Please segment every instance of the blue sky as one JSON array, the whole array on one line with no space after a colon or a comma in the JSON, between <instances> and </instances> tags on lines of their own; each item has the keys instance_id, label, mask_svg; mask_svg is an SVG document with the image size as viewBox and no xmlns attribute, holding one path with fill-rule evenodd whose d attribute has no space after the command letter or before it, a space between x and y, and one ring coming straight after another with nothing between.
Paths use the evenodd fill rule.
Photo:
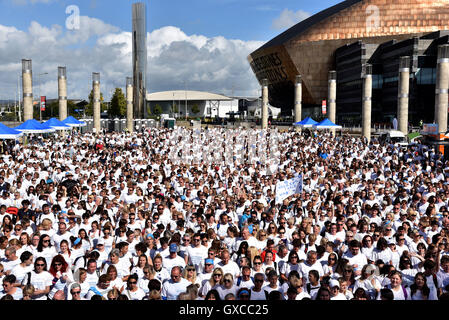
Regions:
<instances>
[{"instance_id":1,"label":"blue sky","mask_svg":"<svg viewBox=\"0 0 449 320\"><path fill-rule=\"evenodd\" d=\"M273 20L277 18L284 9L295 11L302 10L309 13L315 13L342 1L330 0L307 1L303 0L169 0L148 0L149 31L169 25L178 27L188 34L201 34L209 37L220 36L233 39L266 41L277 35L280 32L272 27ZM36 20L41 24L47 26L54 24L64 24L66 19L65 8L70 5L75 4L80 8L81 15L86 15L100 19L123 30L131 30L131 3L139 1L115 0L1 0L0 20L2 24L14 26L20 29L27 28L31 20Z\"/></svg>"},{"instance_id":2,"label":"blue sky","mask_svg":"<svg viewBox=\"0 0 449 320\"><path fill-rule=\"evenodd\" d=\"M182 88L183 81L189 82L189 89L203 90L230 95L232 86L238 95L257 95L258 84L246 60L248 54L292 25L307 17L339 2L338 0L320 0L316 1L290 0L146 0L148 8L148 31L151 35L149 46L149 92ZM33 72L49 72L49 79L42 79L42 89L45 95L55 96L56 84L52 74L57 64L66 65L72 78L69 88L77 96L84 96L89 87L90 72L97 71L104 73L105 95L123 82L122 78L130 75L130 55L131 3L138 1L110 0L0 0L0 100L14 91L13 78L17 79L21 58L33 58ZM81 16L86 17L78 34L66 30L66 8L70 5L77 5ZM186 59L184 52L191 52L192 63ZM31 47L20 39L28 39L34 43ZM111 61L117 56L117 62ZM76 67L76 74L71 71ZM179 55L173 54L174 49Z\"/></svg>"}]
</instances>

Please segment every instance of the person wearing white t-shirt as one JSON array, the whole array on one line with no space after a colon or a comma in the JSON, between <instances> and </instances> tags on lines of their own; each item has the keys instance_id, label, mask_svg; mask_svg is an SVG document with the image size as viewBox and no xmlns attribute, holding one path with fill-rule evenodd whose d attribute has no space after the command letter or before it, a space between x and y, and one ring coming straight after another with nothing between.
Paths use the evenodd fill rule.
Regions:
<instances>
[{"instance_id":1,"label":"person wearing white t-shirt","mask_svg":"<svg viewBox=\"0 0 449 320\"><path fill-rule=\"evenodd\" d=\"M98 295L106 299L107 299L107 293L111 290L111 286L110 283L111 279L109 275L105 274L102 274L98 279L98 281L96 285L90 287L88 292L85 297L87 300L91 300L93 296Z\"/></svg>"},{"instance_id":2,"label":"person wearing white t-shirt","mask_svg":"<svg viewBox=\"0 0 449 320\"><path fill-rule=\"evenodd\" d=\"M0 262L3 266L3 268L4 272L8 273L9 272L15 267L20 264L20 260L16 255L16 251L15 247L11 246L10 246L5 249L5 258L0 260Z\"/></svg>"},{"instance_id":3,"label":"person wearing white t-shirt","mask_svg":"<svg viewBox=\"0 0 449 320\"><path fill-rule=\"evenodd\" d=\"M169 252L170 252L169 256L163 259L163 266L170 274L173 267L178 266L182 268L186 266L185 260L179 256L177 254L178 249L178 245L174 243L171 243L169 247Z\"/></svg>"},{"instance_id":4,"label":"person wearing white t-shirt","mask_svg":"<svg viewBox=\"0 0 449 320\"><path fill-rule=\"evenodd\" d=\"M324 275L324 271L322 265L318 260L317 262L317 253L314 251L309 251L307 254L307 260L303 262L300 263L300 266L298 271L302 278L306 280L306 283L309 283L309 271L314 270L318 272L320 278Z\"/></svg>"},{"instance_id":5,"label":"person wearing white t-shirt","mask_svg":"<svg viewBox=\"0 0 449 320\"><path fill-rule=\"evenodd\" d=\"M351 240L349 244L349 250L345 253L344 253L342 257L347 259L349 260L349 264L352 265L355 271L356 276L360 275L363 267L365 265L368 263L366 256L362 253L361 252L360 248L361 246L358 240Z\"/></svg>"},{"instance_id":6,"label":"person wearing white t-shirt","mask_svg":"<svg viewBox=\"0 0 449 320\"><path fill-rule=\"evenodd\" d=\"M142 300L145 296L146 295L143 289L141 289L138 285L138 276L135 274L131 274L133 275L130 275L127 281L127 286L123 293L127 296L129 300Z\"/></svg>"},{"instance_id":7,"label":"person wearing white t-shirt","mask_svg":"<svg viewBox=\"0 0 449 320\"><path fill-rule=\"evenodd\" d=\"M229 273L231 273L235 279L236 278L239 277L240 273L240 269L238 265L233 261L230 258L230 254L228 250L223 250L221 258L222 259L220 263L218 263L217 267L220 267L223 271L224 274Z\"/></svg>"},{"instance_id":8,"label":"person wearing white t-shirt","mask_svg":"<svg viewBox=\"0 0 449 320\"><path fill-rule=\"evenodd\" d=\"M177 266L174 266L171 271L171 278L163 283L162 289L161 293L164 298L165 296L167 300L176 300L180 293L185 292L187 288L191 283L187 280L181 277L181 267Z\"/></svg>"},{"instance_id":9,"label":"person wearing white t-shirt","mask_svg":"<svg viewBox=\"0 0 449 320\"><path fill-rule=\"evenodd\" d=\"M265 275L262 273L256 273L254 277L254 287L250 289L250 300L267 300L267 298L265 292L262 288L262 287L264 283L264 279Z\"/></svg>"},{"instance_id":10,"label":"person wearing white t-shirt","mask_svg":"<svg viewBox=\"0 0 449 320\"><path fill-rule=\"evenodd\" d=\"M344 294L340 292L340 284L338 280L332 279L331 281L330 279L329 285L331 296L330 300L347 300L345 295Z\"/></svg>"},{"instance_id":11,"label":"person wearing white t-shirt","mask_svg":"<svg viewBox=\"0 0 449 320\"><path fill-rule=\"evenodd\" d=\"M187 264L193 265L196 267L197 271L199 271L199 267L208 255L208 250L205 246L201 245L201 238L200 234L196 233L192 238L193 242L191 246L187 247L184 257L186 265Z\"/></svg>"},{"instance_id":12,"label":"person wearing white t-shirt","mask_svg":"<svg viewBox=\"0 0 449 320\"><path fill-rule=\"evenodd\" d=\"M32 271L33 269L33 257L31 252L27 251L26 251L21 254L20 259L20 263L14 267L11 271L11 274L15 276L16 278L16 282L21 284L24 278L27 273Z\"/></svg>"},{"instance_id":13,"label":"person wearing white t-shirt","mask_svg":"<svg viewBox=\"0 0 449 320\"><path fill-rule=\"evenodd\" d=\"M38 257L35 261L34 266L34 270L26 274L22 282L22 286L29 284L33 285L35 289L34 293L32 297L33 300L48 300L47 295L50 291L50 287L52 284L53 276L49 272L45 271L47 267L46 260L42 257Z\"/></svg>"}]
</instances>

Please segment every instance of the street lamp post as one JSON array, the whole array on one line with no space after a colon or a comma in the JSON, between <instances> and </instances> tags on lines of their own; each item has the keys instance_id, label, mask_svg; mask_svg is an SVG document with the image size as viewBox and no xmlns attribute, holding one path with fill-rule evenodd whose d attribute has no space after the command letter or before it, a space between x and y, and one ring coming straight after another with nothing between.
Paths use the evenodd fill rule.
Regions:
<instances>
[{"instance_id":1,"label":"street lamp post","mask_svg":"<svg viewBox=\"0 0 449 320\"><path fill-rule=\"evenodd\" d=\"M48 75L47 71L46 73L38 74L39 91L39 110L40 118L40 122L42 122L42 113L41 102L42 104L41 97L41 84L40 77L43 75Z\"/></svg>"}]
</instances>

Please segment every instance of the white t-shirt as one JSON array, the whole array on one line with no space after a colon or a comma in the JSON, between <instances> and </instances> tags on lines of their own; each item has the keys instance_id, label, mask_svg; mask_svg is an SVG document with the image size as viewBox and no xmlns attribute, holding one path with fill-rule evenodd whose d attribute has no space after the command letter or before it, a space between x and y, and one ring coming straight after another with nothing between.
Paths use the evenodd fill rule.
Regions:
<instances>
[{"instance_id":1,"label":"white t-shirt","mask_svg":"<svg viewBox=\"0 0 449 320\"><path fill-rule=\"evenodd\" d=\"M187 287L191 284L187 279L181 278L180 282L174 283L172 279L169 280L163 283L162 290L161 294L169 300L176 300L179 294L185 292Z\"/></svg>"},{"instance_id":2,"label":"white t-shirt","mask_svg":"<svg viewBox=\"0 0 449 320\"><path fill-rule=\"evenodd\" d=\"M174 257L176 258L172 258L168 257L163 259L163 267L169 272L167 273L171 273L172 268L176 266L183 268L186 266L185 261L184 259L179 256Z\"/></svg>"},{"instance_id":3,"label":"white t-shirt","mask_svg":"<svg viewBox=\"0 0 449 320\"><path fill-rule=\"evenodd\" d=\"M226 289L223 285L221 285L216 288L216 289L218 292L221 299L224 300L226 295L230 293L234 294L235 297L237 297L237 292L239 288L240 287L238 287L234 285L230 289Z\"/></svg>"},{"instance_id":4,"label":"white t-shirt","mask_svg":"<svg viewBox=\"0 0 449 320\"><path fill-rule=\"evenodd\" d=\"M207 256L207 248L203 246L198 247L200 248L190 246L186 248L186 253L188 256L188 260L189 264L191 264L195 266L199 266L204 260ZM197 270L199 270L198 267Z\"/></svg>"},{"instance_id":5,"label":"white t-shirt","mask_svg":"<svg viewBox=\"0 0 449 320\"><path fill-rule=\"evenodd\" d=\"M30 283L34 286L36 290L45 290L46 287L52 285L53 276L48 272L46 271L42 271L41 273L37 273L33 270L31 273ZM41 294L36 296L35 297L34 295L33 300L47 300L47 296L45 294ZM22 282L23 286L28 284L28 277L26 274Z\"/></svg>"},{"instance_id":6,"label":"white t-shirt","mask_svg":"<svg viewBox=\"0 0 449 320\"><path fill-rule=\"evenodd\" d=\"M146 295L144 291L140 288L139 288L134 292L130 291L127 289L124 290L123 293L124 294L130 299L128 300L142 300L145 296Z\"/></svg>"},{"instance_id":7,"label":"white t-shirt","mask_svg":"<svg viewBox=\"0 0 449 320\"><path fill-rule=\"evenodd\" d=\"M24 278L27 273L32 271L34 266L30 265L26 267L23 267L19 264L12 269L11 274L15 276L16 278L16 282L21 284Z\"/></svg>"},{"instance_id":8,"label":"white t-shirt","mask_svg":"<svg viewBox=\"0 0 449 320\"><path fill-rule=\"evenodd\" d=\"M250 300L266 300L266 295L264 290L262 288L260 292L256 292L251 289L250 298Z\"/></svg>"},{"instance_id":9,"label":"white t-shirt","mask_svg":"<svg viewBox=\"0 0 449 320\"><path fill-rule=\"evenodd\" d=\"M234 279L240 275L240 269L238 265L233 261L229 260L227 264L225 266L222 261L216 266L219 267L223 270L223 274L229 273L232 274Z\"/></svg>"}]
</instances>

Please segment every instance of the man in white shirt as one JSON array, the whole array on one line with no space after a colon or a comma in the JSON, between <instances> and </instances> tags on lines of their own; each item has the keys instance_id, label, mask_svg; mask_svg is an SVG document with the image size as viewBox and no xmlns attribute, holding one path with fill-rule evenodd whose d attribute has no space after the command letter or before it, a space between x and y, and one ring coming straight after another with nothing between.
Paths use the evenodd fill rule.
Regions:
<instances>
[{"instance_id":1,"label":"man in white shirt","mask_svg":"<svg viewBox=\"0 0 449 320\"><path fill-rule=\"evenodd\" d=\"M16 249L12 246L10 246L5 249L5 258L1 260L0 261L3 266L3 271L7 274L9 274L14 267L21 263L20 259L17 257L16 253Z\"/></svg>"},{"instance_id":2,"label":"man in white shirt","mask_svg":"<svg viewBox=\"0 0 449 320\"><path fill-rule=\"evenodd\" d=\"M221 258L223 260L219 263L218 263L217 267L220 267L223 271L224 274L229 273L231 273L235 280L240 274L240 270L239 266L235 262L230 259L230 254L228 250L223 250Z\"/></svg>"},{"instance_id":3,"label":"man in white shirt","mask_svg":"<svg viewBox=\"0 0 449 320\"><path fill-rule=\"evenodd\" d=\"M349 260L349 264L352 265L355 271L355 275L357 276L361 274L361 271L364 265L368 263L367 259L365 255L361 253L360 248L361 246L359 241L355 240L351 240L349 244L349 250L345 253L344 253L342 257L347 259Z\"/></svg>"},{"instance_id":4,"label":"man in white shirt","mask_svg":"<svg viewBox=\"0 0 449 320\"><path fill-rule=\"evenodd\" d=\"M169 247L169 256L163 259L163 266L167 271L171 273L173 267L177 266L183 269L186 265L185 260L179 256L177 254L178 249L178 245L174 243L171 243Z\"/></svg>"},{"instance_id":5,"label":"man in white shirt","mask_svg":"<svg viewBox=\"0 0 449 320\"><path fill-rule=\"evenodd\" d=\"M162 293L161 291L162 296L167 298L167 300L177 300L178 294L185 292L187 288L191 283L187 280L181 277L181 267L177 266L174 266L171 271L171 280L165 281L162 287Z\"/></svg>"},{"instance_id":6,"label":"man in white shirt","mask_svg":"<svg viewBox=\"0 0 449 320\"><path fill-rule=\"evenodd\" d=\"M300 263L299 272L300 276L304 279L305 279L306 283L309 283L309 271L314 270L318 272L320 278L324 275L324 271L322 267L322 264L318 261L317 260L317 252L312 250L307 253L307 260L303 262Z\"/></svg>"},{"instance_id":7,"label":"man in white shirt","mask_svg":"<svg viewBox=\"0 0 449 320\"><path fill-rule=\"evenodd\" d=\"M71 233L66 231L67 230L67 226L65 222L59 222L58 225L58 232L55 233L52 237L52 241L54 245L56 250L59 252L60 248L60 244L62 240L65 240L69 242L70 244L70 238L72 235Z\"/></svg>"},{"instance_id":8,"label":"man in white shirt","mask_svg":"<svg viewBox=\"0 0 449 320\"><path fill-rule=\"evenodd\" d=\"M199 270L199 266L204 259L208 256L207 249L205 246L201 245L201 237L199 233L197 233L192 237L193 241L193 242L191 246L187 247L184 257L186 265L187 264L194 265L197 270L198 272Z\"/></svg>"}]
</instances>

